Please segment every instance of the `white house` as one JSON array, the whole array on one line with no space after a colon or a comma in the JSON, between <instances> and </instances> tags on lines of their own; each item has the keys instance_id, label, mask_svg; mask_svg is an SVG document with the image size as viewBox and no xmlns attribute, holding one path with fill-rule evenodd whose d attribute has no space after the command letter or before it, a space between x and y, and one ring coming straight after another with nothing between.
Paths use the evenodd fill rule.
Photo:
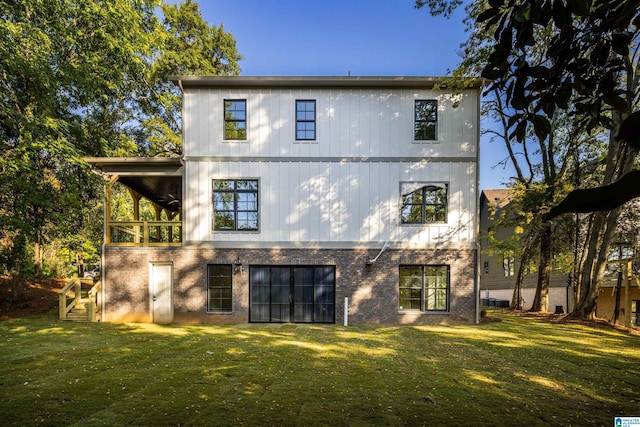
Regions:
<instances>
[{"instance_id":1,"label":"white house","mask_svg":"<svg viewBox=\"0 0 640 427\"><path fill-rule=\"evenodd\" d=\"M117 181L132 189L133 199L147 198L157 205L157 221L113 222L108 209L103 257L103 321L191 322L241 323L248 322L283 322L342 323L347 315L349 323L458 323L478 320L478 213L479 81L464 89L449 89L456 81L446 78L414 77L210 77L179 76L171 79L183 92L183 159L87 159L110 179L108 187Z\"/></svg>"}]
</instances>

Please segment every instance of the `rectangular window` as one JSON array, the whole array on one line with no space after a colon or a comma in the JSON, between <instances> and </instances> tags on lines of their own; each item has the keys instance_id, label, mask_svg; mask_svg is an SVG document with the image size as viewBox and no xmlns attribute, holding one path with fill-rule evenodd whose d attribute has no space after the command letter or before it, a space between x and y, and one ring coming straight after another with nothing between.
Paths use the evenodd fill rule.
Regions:
<instances>
[{"instance_id":1,"label":"rectangular window","mask_svg":"<svg viewBox=\"0 0 640 427\"><path fill-rule=\"evenodd\" d=\"M515 276L515 257L513 251L507 251L503 253L503 276L506 277Z\"/></svg>"},{"instance_id":2,"label":"rectangular window","mask_svg":"<svg viewBox=\"0 0 640 427\"><path fill-rule=\"evenodd\" d=\"M246 132L247 127L246 118L246 100L224 100L224 123L225 127L224 132L224 140L246 140L247 135Z\"/></svg>"},{"instance_id":3,"label":"rectangular window","mask_svg":"<svg viewBox=\"0 0 640 427\"><path fill-rule=\"evenodd\" d=\"M316 140L316 100L296 100L296 140Z\"/></svg>"},{"instance_id":4,"label":"rectangular window","mask_svg":"<svg viewBox=\"0 0 640 427\"><path fill-rule=\"evenodd\" d=\"M631 325L638 326L640 326L640 300L633 300L632 303L632 312Z\"/></svg>"},{"instance_id":5,"label":"rectangular window","mask_svg":"<svg viewBox=\"0 0 640 427\"><path fill-rule=\"evenodd\" d=\"M428 311L448 311L449 289L449 266L400 266L399 301L399 310L405 310Z\"/></svg>"},{"instance_id":6,"label":"rectangular window","mask_svg":"<svg viewBox=\"0 0 640 427\"><path fill-rule=\"evenodd\" d=\"M415 100L415 107L414 136L415 140L437 140L437 100Z\"/></svg>"},{"instance_id":7,"label":"rectangular window","mask_svg":"<svg viewBox=\"0 0 640 427\"><path fill-rule=\"evenodd\" d=\"M259 215L258 208L258 180L246 179L213 179L213 226L214 230L227 231L257 231Z\"/></svg>"},{"instance_id":8,"label":"rectangular window","mask_svg":"<svg viewBox=\"0 0 640 427\"><path fill-rule=\"evenodd\" d=\"M207 265L208 297L208 311L232 311L232 265Z\"/></svg>"},{"instance_id":9,"label":"rectangular window","mask_svg":"<svg viewBox=\"0 0 640 427\"><path fill-rule=\"evenodd\" d=\"M447 210L447 184L419 183L401 183L402 202L401 217L403 224L422 224L436 222L446 222Z\"/></svg>"}]
</instances>

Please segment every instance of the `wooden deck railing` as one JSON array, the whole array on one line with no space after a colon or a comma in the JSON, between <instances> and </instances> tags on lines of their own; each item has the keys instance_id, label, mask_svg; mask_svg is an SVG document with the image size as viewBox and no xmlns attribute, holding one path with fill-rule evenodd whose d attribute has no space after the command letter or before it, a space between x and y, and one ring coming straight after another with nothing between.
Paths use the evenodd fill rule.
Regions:
<instances>
[{"instance_id":1,"label":"wooden deck railing","mask_svg":"<svg viewBox=\"0 0 640 427\"><path fill-rule=\"evenodd\" d=\"M180 246L182 243L182 221L112 221L108 225L107 245L112 246Z\"/></svg>"},{"instance_id":2,"label":"wooden deck railing","mask_svg":"<svg viewBox=\"0 0 640 427\"><path fill-rule=\"evenodd\" d=\"M99 279L88 292L86 298L82 298L82 281L78 278L73 278L59 292L59 318L62 320L68 319L77 320L82 320L94 322L98 320L98 314L101 310L101 282ZM80 313L75 313L76 309ZM68 315L73 312L73 316Z\"/></svg>"},{"instance_id":3,"label":"wooden deck railing","mask_svg":"<svg viewBox=\"0 0 640 427\"><path fill-rule=\"evenodd\" d=\"M102 306L101 303L101 282L99 279L89 291L88 294L87 310L88 316L89 321L94 322L97 320L97 316L100 311Z\"/></svg>"},{"instance_id":4,"label":"wooden deck railing","mask_svg":"<svg viewBox=\"0 0 640 427\"><path fill-rule=\"evenodd\" d=\"M68 313L80 304L81 296L81 282L79 278L73 278L70 282L59 291L59 319L66 319ZM67 296L70 291L72 292L72 296Z\"/></svg>"}]
</instances>

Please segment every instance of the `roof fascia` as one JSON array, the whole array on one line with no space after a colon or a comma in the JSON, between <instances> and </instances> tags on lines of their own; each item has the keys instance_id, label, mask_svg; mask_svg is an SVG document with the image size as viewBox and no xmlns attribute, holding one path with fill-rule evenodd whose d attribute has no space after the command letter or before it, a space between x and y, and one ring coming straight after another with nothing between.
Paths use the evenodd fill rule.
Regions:
<instances>
[{"instance_id":1,"label":"roof fascia","mask_svg":"<svg viewBox=\"0 0 640 427\"><path fill-rule=\"evenodd\" d=\"M484 79L474 78L436 77L422 76L330 76L326 77L316 76L170 76L168 79L183 89L214 88L342 88L419 88L432 89L436 87L444 89L450 86L456 87L462 82L467 89L480 89L484 83Z\"/></svg>"}]
</instances>

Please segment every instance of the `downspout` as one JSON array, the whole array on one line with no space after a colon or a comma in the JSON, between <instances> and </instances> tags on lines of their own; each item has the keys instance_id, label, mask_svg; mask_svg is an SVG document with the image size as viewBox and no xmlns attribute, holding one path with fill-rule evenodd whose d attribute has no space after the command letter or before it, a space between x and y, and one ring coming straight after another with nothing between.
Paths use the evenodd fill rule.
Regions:
<instances>
[{"instance_id":1,"label":"downspout","mask_svg":"<svg viewBox=\"0 0 640 427\"><path fill-rule=\"evenodd\" d=\"M480 138L480 124L481 104L480 99L482 95L482 89L485 85L485 79L482 79L480 87L478 90L477 107L478 116L477 119L477 146L475 167L476 171L476 177L475 181L476 185L475 192L476 209L474 217L475 218L474 231L475 259L475 282L474 287L475 309L475 322L477 325L480 321L480 268L480 251L481 251L479 239L480 207Z\"/></svg>"},{"instance_id":2,"label":"downspout","mask_svg":"<svg viewBox=\"0 0 640 427\"><path fill-rule=\"evenodd\" d=\"M389 246L388 241L384 243L384 244L379 252L376 257L372 258L369 258L366 263L367 267L368 267L374 264L388 247Z\"/></svg>"}]
</instances>

